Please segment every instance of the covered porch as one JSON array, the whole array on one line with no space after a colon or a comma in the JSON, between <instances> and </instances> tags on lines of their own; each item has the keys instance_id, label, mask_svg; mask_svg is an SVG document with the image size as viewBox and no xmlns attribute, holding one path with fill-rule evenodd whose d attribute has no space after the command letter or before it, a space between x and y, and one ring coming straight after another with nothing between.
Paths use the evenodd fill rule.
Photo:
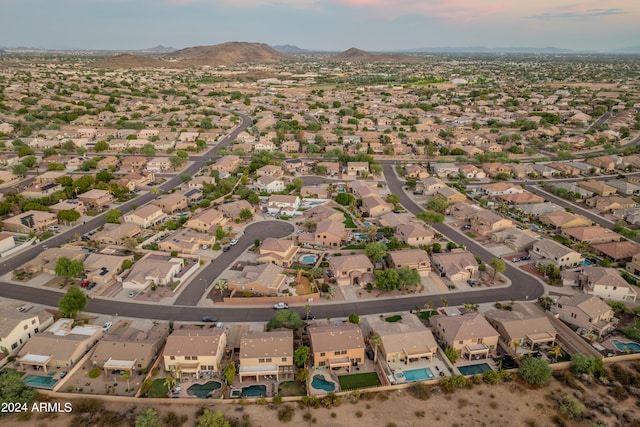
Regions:
<instances>
[{"instance_id":1,"label":"covered porch","mask_svg":"<svg viewBox=\"0 0 640 427\"><path fill-rule=\"evenodd\" d=\"M543 344L547 344L552 347L555 343L556 336L547 332L532 334L527 334L525 342L532 351L536 345Z\"/></svg>"},{"instance_id":2,"label":"covered porch","mask_svg":"<svg viewBox=\"0 0 640 427\"><path fill-rule=\"evenodd\" d=\"M465 354L468 356L470 360L479 359L483 358L484 360L489 358L490 349L486 345L481 343L465 345Z\"/></svg>"},{"instance_id":3,"label":"covered porch","mask_svg":"<svg viewBox=\"0 0 640 427\"><path fill-rule=\"evenodd\" d=\"M18 360L21 369L24 369L25 365L34 367L36 369L42 369L47 374L47 366L52 359L52 356L42 355L37 355L28 353L24 356Z\"/></svg>"},{"instance_id":4,"label":"covered porch","mask_svg":"<svg viewBox=\"0 0 640 427\"><path fill-rule=\"evenodd\" d=\"M104 375L107 376L110 370L115 371L128 371L130 376L133 376L133 371L135 367L136 360L135 359L131 361L125 360L116 360L109 358L105 363L103 367Z\"/></svg>"},{"instance_id":5,"label":"covered porch","mask_svg":"<svg viewBox=\"0 0 640 427\"><path fill-rule=\"evenodd\" d=\"M280 382L279 379L279 369L277 365L265 365L263 366L240 366L239 373L239 380L241 384L244 378L245 379L249 378L258 382L262 380L271 380L275 377L276 382Z\"/></svg>"},{"instance_id":6,"label":"covered porch","mask_svg":"<svg viewBox=\"0 0 640 427\"><path fill-rule=\"evenodd\" d=\"M408 350L403 347L403 351L405 358L405 360L409 363L415 360L418 360L422 358L428 359L431 362L433 359L433 351L426 347L424 348L417 348L412 350Z\"/></svg>"},{"instance_id":7,"label":"covered porch","mask_svg":"<svg viewBox=\"0 0 640 427\"><path fill-rule=\"evenodd\" d=\"M346 367L349 373L352 365L352 361L347 357L349 356L342 356L344 357L329 358L328 362L329 366L329 369Z\"/></svg>"}]
</instances>

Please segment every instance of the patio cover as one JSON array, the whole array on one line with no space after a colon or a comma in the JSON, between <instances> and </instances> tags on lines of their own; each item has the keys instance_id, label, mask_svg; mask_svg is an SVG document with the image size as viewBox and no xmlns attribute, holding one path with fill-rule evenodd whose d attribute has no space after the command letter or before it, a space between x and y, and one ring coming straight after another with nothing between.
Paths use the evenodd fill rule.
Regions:
<instances>
[{"instance_id":1,"label":"patio cover","mask_svg":"<svg viewBox=\"0 0 640 427\"><path fill-rule=\"evenodd\" d=\"M128 361L130 360L115 360L111 358L105 362L103 368L106 374L108 370L128 370L131 374L135 366L136 360Z\"/></svg>"},{"instance_id":2,"label":"patio cover","mask_svg":"<svg viewBox=\"0 0 640 427\"><path fill-rule=\"evenodd\" d=\"M351 361L347 356L343 356L345 357L331 358L329 360L329 366L330 368L339 367L346 367L350 368L351 366Z\"/></svg>"},{"instance_id":3,"label":"patio cover","mask_svg":"<svg viewBox=\"0 0 640 427\"><path fill-rule=\"evenodd\" d=\"M555 337L551 334L547 332L543 332L541 333L531 334L527 334L527 338L532 344L552 342L553 344L555 341Z\"/></svg>"},{"instance_id":4,"label":"patio cover","mask_svg":"<svg viewBox=\"0 0 640 427\"><path fill-rule=\"evenodd\" d=\"M29 353L24 356L18 360L21 366L24 364L34 366L41 366L46 373L48 368L46 368L48 364L51 360L53 356L31 354Z\"/></svg>"},{"instance_id":5,"label":"patio cover","mask_svg":"<svg viewBox=\"0 0 640 427\"><path fill-rule=\"evenodd\" d=\"M466 345L466 349L470 355L476 355L485 354L486 357L489 353L489 349L486 345L482 344L473 344L471 345Z\"/></svg>"},{"instance_id":6,"label":"patio cover","mask_svg":"<svg viewBox=\"0 0 640 427\"><path fill-rule=\"evenodd\" d=\"M427 347L423 347L425 348L416 348L411 351L406 350L408 349L403 348L403 352L405 353L407 359L419 359L423 357L429 358L431 361L433 356L433 352Z\"/></svg>"},{"instance_id":7,"label":"patio cover","mask_svg":"<svg viewBox=\"0 0 640 427\"><path fill-rule=\"evenodd\" d=\"M276 376L276 380L278 377L279 368L278 365L265 365L261 366L240 366L239 375L240 381L242 381L242 378L248 376L254 376L258 377L261 376L272 375Z\"/></svg>"}]
</instances>

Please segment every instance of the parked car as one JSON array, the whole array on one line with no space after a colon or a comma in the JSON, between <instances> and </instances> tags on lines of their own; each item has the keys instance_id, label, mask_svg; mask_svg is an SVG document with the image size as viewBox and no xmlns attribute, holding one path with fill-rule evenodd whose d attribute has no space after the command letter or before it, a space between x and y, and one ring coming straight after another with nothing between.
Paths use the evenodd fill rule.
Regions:
<instances>
[{"instance_id":1,"label":"parked car","mask_svg":"<svg viewBox=\"0 0 640 427\"><path fill-rule=\"evenodd\" d=\"M85 288L89 286L91 282L92 281L86 280L85 280L81 282L80 286L83 288Z\"/></svg>"},{"instance_id":2,"label":"parked car","mask_svg":"<svg viewBox=\"0 0 640 427\"><path fill-rule=\"evenodd\" d=\"M305 313L302 317L301 315L302 320L315 320L316 318L316 316L311 313Z\"/></svg>"},{"instance_id":3,"label":"parked car","mask_svg":"<svg viewBox=\"0 0 640 427\"><path fill-rule=\"evenodd\" d=\"M511 261L515 263L520 261L521 259L518 257L514 258L513 257Z\"/></svg>"},{"instance_id":4,"label":"parked car","mask_svg":"<svg viewBox=\"0 0 640 427\"><path fill-rule=\"evenodd\" d=\"M66 377L67 373L67 371L62 371L60 374L60 379L62 379Z\"/></svg>"},{"instance_id":5,"label":"parked car","mask_svg":"<svg viewBox=\"0 0 640 427\"><path fill-rule=\"evenodd\" d=\"M233 239L232 241L231 239L230 246L234 246L238 243L238 239Z\"/></svg>"},{"instance_id":6,"label":"parked car","mask_svg":"<svg viewBox=\"0 0 640 427\"><path fill-rule=\"evenodd\" d=\"M202 319L203 322L208 322L212 323L217 322L217 317L213 316L204 316Z\"/></svg>"},{"instance_id":7,"label":"parked car","mask_svg":"<svg viewBox=\"0 0 640 427\"><path fill-rule=\"evenodd\" d=\"M529 256L523 256L519 259L522 261L527 261L531 259L531 257Z\"/></svg>"},{"instance_id":8,"label":"parked car","mask_svg":"<svg viewBox=\"0 0 640 427\"><path fill-rule=\"evenodd\" d=\"M112 326L113 324L110 320L103 325L102 330L105 332L109 330Z\"/></svg>"},{"instance_id":9,"label":"parked car","mask_svg":"<svg viewBox=\"0 0 640 427\"><path fill-rule=\"evenodd\" d=\"M58 226L49 226L48 229L50 231L59 231L60 229L60 227Z\"/></svg>"},{"instance_id":10,"label":"parked car","mask_svg":"<svg viewBox=\"0 0 640 427\"><path fill-rule=\"evenodd\" d=\"M289 307L287 303L281 302L274 304L274 309L278 310L283 309L287 309Z\"/></svg>"},{"instance_id":11,"label":"parked car","mask_svg":"<svg viewBox=\"0 0 640 427\"><path fill-rule=\"evenodd\" d=\"M467 280L467 284L468 284L472 287L474 287L478 285L480 283L477 281L472 279L468 279L470 280Z\"/></svg>"},{"instance_id":12,"label":"parked car","mask_svg":"<svg viewBox=\"0 0 640 427\"><path fill-rule=\"evenodd\" d=\"M372 349L368 348L365 349L366 356L367 356L369 360L373 361L374 359L374 353Z\"/></svg>"},{"instance_id":13,"label":"parked car","mask_svg":"<svg viewBox=\"0 0 640 427\"><path fill-rule=\"evenodd\" d=\"M91 290L92 289L97 285L96 282L91 282L90 284L89 282L89 286L88 284L85 289L87 290Z\"/></svg>"},{"instance_id":14,"label":"parked car","mask_svg":"<svg viewBox=\"0 0 640 427\"><path fill-rule=\"evenodd\" d=\"M231 246L226 246L223 248L223 252L226 252L230 250L231 248Z\"/></svg>"},{"instance_id":15,"label":"parked car","mask_svg":"<svg viewBox=\"0 0 640 427\"><path fill-rule=\"evenodd\" d=\"M128 295L129 298L133 298L139 293L136 291L130 291Z\"/></svg>"}]
</instances>

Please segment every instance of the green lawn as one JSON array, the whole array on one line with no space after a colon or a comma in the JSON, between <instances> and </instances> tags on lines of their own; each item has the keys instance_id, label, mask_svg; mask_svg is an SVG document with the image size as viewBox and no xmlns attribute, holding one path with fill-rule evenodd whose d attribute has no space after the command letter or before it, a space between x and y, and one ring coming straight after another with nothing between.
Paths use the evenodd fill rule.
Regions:
<instances>
[{"instance_id":1,"label":"green lawn","mask_svg":"<svg viewBox=\"0 0 640 427\"><path fill-rule=\"evenodd\" d=\"M394 323L399 321L403 318L399 315L395 315L393 316L392 316L385 318L385 321L390 323Z\"/></svg>"},{"instance_id":2,"label":"green lawn","mask_svg":"<svg viewBox=\"0 0 640 427\"><path fill-rule=\"evenodd\" d=\"M437 314L437 311L431 310L432 311L429 310L425 311L421 311L419 314L419 318L423 320L427 320L433 315Z\"/></svg>"},{"instance_id":3,"label":"green lawn","mask_svg":"<svg viewBox=\"0 0 640 427\"><path fill-rule=\"evenodd\" d=\"M352 229L358 228L357 227L355 223L354 223L352 218L351 215L344 210L340 208L334 207L334 209L343 213L345 219L343 222L345 226L345 228Z\"/></svg>"},{"instance_id":4,"label":"green lawn","mask_svg":"<svg viewBox=\"0 0 640 427\"><path fill-rule=\"evenodd\" d=\"M169 390L164 384L165 378L160 378L155 380L154 380L148 394L150 398L160 398L167 397Z\"/></svg>"},{"instance_id":5,"label":"green lawn","mask_svg":"<svg viewBox=\"0 0 640 427\"><path fill-rule=\"evenodd\" d=\"M369 372L367 373L363 373L339 376L338 379L342 391L353 390L362 388L373 387L381 385L381 383L377 373L373 372Z\"/></svg>"},{"instance_id":6,"label":"green lawn","mask_svg":"<svg viewBox=\"0 0 640 427\"><path fill-rule=\"evenodd\" d=\"M360 244L351 244L353 245L348 245L341 248L341 250L349 250L364 249L366 245Z\"/></svg>"}]
</instances>

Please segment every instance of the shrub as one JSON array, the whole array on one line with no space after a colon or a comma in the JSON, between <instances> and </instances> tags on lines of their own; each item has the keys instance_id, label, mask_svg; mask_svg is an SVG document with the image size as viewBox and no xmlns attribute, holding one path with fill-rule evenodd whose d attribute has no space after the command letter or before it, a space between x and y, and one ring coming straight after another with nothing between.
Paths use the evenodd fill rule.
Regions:
<instances>
[{"instance_id":1,"label":"shrub","mask_svg":"<svg viewBox=\"0 0 640 427\"><path fill-rule=\"evenodd\" d=\"M499 374L492 370L491 370L484 372L482 375L482 379L485 383L490 384L496 384L499 380Z\"/></svg>"},{"instance_id":2,"label":"shrub","mask_svg":"<svg viewBox=\"0 0 640 427\"><path fill-rule=\"evenodd\" d=\"M474 375L472 378L473 383L477 385L482 383L483 382L483 378L482 375Z\"/></svg>"},{"instance_id":3,"label":"shrub","mask_svg":"<svg viewBox=\"0 0 640 427\"><path fill-rule=\"evenodd\" d=\"M276 404L277 405L281 404L283 400L282 397L283 396L276 396L272 399L272 403Z\"/></svg>"},{"instance_id":4,"label":"shrub","mask_svg":"<svg viewBox=\"0 0 640 427\"><path fill-rule=\"evenodd\" d=\"M576 397L566 394L562 396L560 403L560 409L564 415L571 419L575 418L582 414L586 410L585 405L580 402Z\"/></svg>"},{"instance_id":5,"label":"shrub","mask_svg":"<svg viewBox=\"0 0 640 427\"><path fill-rule=\"evenodd\" d=\"M295 410L292 406L287 405L278 410L278 420L282 422L287 422L292 421Z\"/></svg>"},{"instance_id":6,"label":"shrub","mask_svg":"<svg viewBox=\"0 0 640 427\"><path fill-rule=\"evenodd\" d=\"M361 411L356 411L355 416L358 418L362 418L363 414L363 412Z\"/></svg>"},{"instance_id":7,"label":"shrub","mask_svg":"<svg viewBox=\"0 0 640 427\"><path fill-rule=\"evenodd\" d=\"M419 400L427 400L431 394L431 390L429 386L423 383L415 383L408 388L409 394L415 398Z\"/></svg>"},{"instance_id":8,"label":"shrub","mask_svg":"<svg viewBox=\"0 0 640 427\"><path fill-rule=\"evenodd\" d=\"M525 357L522 361L520 367L520 374L524 381L533 385L542 385L548 382L551 378L552 374L552 370L548 363L545 360L533 357Z\"/></svg>"},{"instance_id":9,"label":"shrub","mask_svg":"<svg viewBox=\"0 0 640 427\"><path fill-rule=\"evenodd\" d=\"M97 378L100 376L101 372L100 368L94 367L96 368L92 368L88 373L88 376L93 379Z\"/></svg>"}]
</instances>

